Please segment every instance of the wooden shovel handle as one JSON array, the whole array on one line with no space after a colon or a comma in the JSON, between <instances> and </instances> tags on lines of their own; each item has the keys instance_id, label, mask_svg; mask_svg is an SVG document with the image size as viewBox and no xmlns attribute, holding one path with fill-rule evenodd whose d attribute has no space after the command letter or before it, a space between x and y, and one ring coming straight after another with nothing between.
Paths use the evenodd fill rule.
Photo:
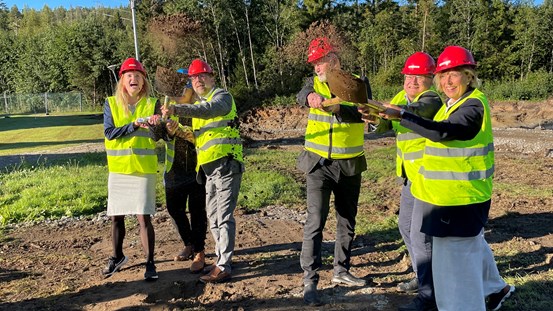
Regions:
<instances>
[{"instance_id":1,"label":"wooden shovel handle","mask_svg":"<svg viewBox=\"0 0 553 311\"><path fill-rule=\"evenodd\" d=\"M387 109L382 104L376 101L372 100L368 100L368 102L366 103L354 103L354 105L359 106L367 106L379 112L385 111ZM326 107L338 104L343 101L342 99L338 97L334 97L334 98L324 100L322 103L322 107Z\"/></svg>"},{"instance_id":2,"label":"wooden shovel handle","mask_svg":"<svg viewBox=\"0 0 553 311\"><path fill-rule=\"evenodd\" d=\"M164 109L168 109L169 101L169 96L165 96L164 101L163 107ZM167 115L163 114L162 117L162 121L166 121L168 117Z\"/></svg>"},{"instance_id":3,"label":"wooden shovel handle","mask_svg":"<svg viewBox=\"0 0 553 311\"><path fill-rule=\"evenodd\" d=\"M387 108L380 103L376 101L372 100L369 99L367 103L362 104L380 112L387 110L385 109Z\"/></svg>"},{"instance_id":4,"label":"wooden shovel handle","mask_svg":"<svg viewBox=\"0 0 553 311\"><path fill-rule=\"evenodd\" d=\"M343 101L343 100L338 97L334 97L334 98L324 100L322 103L322 106L325 107L326 107L338 104Z\"/></svg>"}]
</instances>

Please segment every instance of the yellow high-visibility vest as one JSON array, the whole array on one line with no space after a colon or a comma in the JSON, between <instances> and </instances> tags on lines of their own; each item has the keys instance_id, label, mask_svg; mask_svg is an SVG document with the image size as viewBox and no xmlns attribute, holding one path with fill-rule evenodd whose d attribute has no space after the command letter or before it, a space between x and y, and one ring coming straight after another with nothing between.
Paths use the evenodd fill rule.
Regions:
<instances>
[{"instance_id":1,"label":"yellow high-visibility vest","mask_svg":"<svg viewBox=\"0 0 553 311\"><path fill-rule=\"evenodd\" d=\"M348 159L357 157L363 155L364 131L364 122L357 123L339 122L334 113L322 111L318 109L310 108L308 117L308 121L305 134L305 149L327 159ZM314 78L314 89L316 93L327 99L331 97L331 93L326 83L322 83L316 75ZM341 105L354 106L351 102L340 102Z\"/></svg>"},{"instance_id":2,"label":"yellow high-visibility vest","mask_svg":"<svg viewBox=\"0 0 553 311\"><path fill-rule=\"evenodd\" d=\"M425 138L414 132L400 125L400 121L394 120L392 122L392 126L396 134L396 175L403 178L402 166L408 179L412 181L418 172L422 161L423 152L425 144ZM403 90L394 97L390 103L395 105L404 106L408 104L405 90ZM435 92L431 90L426 90L417 96L412 102L416 102L424 94L428 92Z\"/></svg>"},{"instance_id":3,"label":"yellow high-visibility vest","mask_svg":"<svg viewBox=\"0 0 553 311\"><path fill-rule=\"evenodd\" d=\"M452 206L465 205L484 202L490 200L492 191L492 181L494 170L494 147L489 104L487 99L481 91L475 89L470 95L456 103L447 110L445 104L434 117L435 122L445 120L468 99L473 98L479 99L484 107L483 121L479 132L473 139L466 141L455 140L451 141L436 142L426 139L424 153L419 173L411 188L412 194L418 199L439 206Z\"/></svg>"},{"instance_id":4,"label":"yellow high-visibility vest","mask_svg":"<svg viewBox=\"0 0 553 311\"><path fill-rule=\"evenodd\" d=\"M105 137L105 143L107 158L109 172L125 174L141 173L148 174L152 174L157 172L157 156L155 152L155 143L148 129L139 128L130 134L125 136L110 140ZM146 117L154 115L156 98L142 98L136 105L136 109L133 114L126 115L123 106L116 104L116 98L112 96L107 99L110 107L115 127L121 127L142 117Z\"/></svg>"},{"instance_id":5,"label":"yellow high-visibility vest","mask_svg":"<svg viewBox=\"0 0 553 311\"><path fill-rule=\"evenodd\" d=\"M197 153L197 162L196 171L199 171L200 166L224 157L231 157L239 162L243 162L243 149L238 126L236 105L232 97L232 109L227 115L206 119L192 118L192 127L194 131L196 149ZM207 96L206 101L210 102L215 92L220 89L214 88ZM197 101L193 104L199 104L201 101Z\"/></svg>"},{"instance_id":6,"label":"yellow high-visibility vest","mask_svg":"<svg viewBox=\"0 0 553 311\"><path fill-rule=\"evenodd\" d=\"M176 137L172 137L174 138L169 141L166 141L165 156L165 171L166 173L170 171L171 170L175 155L175 143ZM175 122L179 122L179 117L174 115L169 118ZM179 128L183 127L180 123L178 124Z\"/></svg>"}]
</instances>

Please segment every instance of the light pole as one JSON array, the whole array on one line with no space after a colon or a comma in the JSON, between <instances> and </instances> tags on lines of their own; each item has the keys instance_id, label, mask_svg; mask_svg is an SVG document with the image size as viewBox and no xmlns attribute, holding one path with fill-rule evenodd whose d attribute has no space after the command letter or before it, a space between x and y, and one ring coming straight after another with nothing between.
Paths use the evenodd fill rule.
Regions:
<instances>
[{"instance_id":1,"label":"light pole","mask_svg":"<svg viewBox=\"0 0 553 311\"><path fill-rule=\"evenodd\" d=\"M114 64L116 65L110 65L106 67L112 72L115 83L111 83L112 91L114 93L115 93L115 89L114 85L117 85L118 81L118 78L116 72L116 68L120 66L119 64ZM111 79L110 80L111 82Z\"/></svg>"},{"instance_id":2,"label":"light pole","mask_svg":"<svg viewBox=\"0 0 553 311\"><path fill-rule=\"evenodd\" d=\"M135 52L135 56L136 60L140 61L139 54L138 44L137 37L136 23L135 12L135 2L134 0L130 0L131 11L132 15L132 21L134 40Z\"/></svg>"}]
</instances>

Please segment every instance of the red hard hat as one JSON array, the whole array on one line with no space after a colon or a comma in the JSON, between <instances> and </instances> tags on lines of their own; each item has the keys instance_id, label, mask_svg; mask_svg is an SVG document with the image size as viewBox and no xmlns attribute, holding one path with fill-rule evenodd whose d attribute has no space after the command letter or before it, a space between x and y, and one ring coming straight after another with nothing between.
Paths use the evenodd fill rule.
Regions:
<instances>
[{"instance_id":1,"label":"red hard hat","mask_svg":"<svg viewBox=\"0 0 553 311\"><path fill-rule=\"evenodd\" d=\"M311 63L325 56L329 53L335 51L333 46L331 45L326 37L318 37L320 38L313 39L310 43L308 51L308 62Z\"/></svg>"},{"instance_id":2,"label":"red hard hat","mask_svg":"<svg viewBox=\"0 0 553 311\"><path fill-rule=\"evenodd\" d=\"M433 74L435 70L436 66L433 58L429 54L422 52L416 52L407 58L403 69L401 73L411 75L424 75Z\"/></svg>"},{"instance_id":3,"label":"red hard hat","mask_svg":"<svg viewBox=\"0 0 553 311\"><path fill-rule=\"evenodd\" d=\"M462 47L458 46L447 46L444 50L439 56L437 62L437 67L435 73L437 73L448 69L466 65L476 66L476 63L470 51Z\"/></svg>"},{"instance_id":4,"label":"red hard hat","mask_svg":"<svg viewBox=\"0 0 553 311\"><path fill-rule=\"evenodd\" d=\"M143 66L139 61L134 58L129 58L125 60L121 66L119 73L119 77L121 77L125 71L139 71L143 73L146 77L146 72Z\"/></svg>"},{"instance_id":5,"label":"red hard hat","mask_svg":"<svg viewBox=\"0 0 553 311\"><path fill-rule=\"evenodd\" d=\"M191 76L203 73L211 73L213 72L211 67L205 62L199 59L194 59L191 63L188 69L188 75Z\"/></svg>"}]
</instances>

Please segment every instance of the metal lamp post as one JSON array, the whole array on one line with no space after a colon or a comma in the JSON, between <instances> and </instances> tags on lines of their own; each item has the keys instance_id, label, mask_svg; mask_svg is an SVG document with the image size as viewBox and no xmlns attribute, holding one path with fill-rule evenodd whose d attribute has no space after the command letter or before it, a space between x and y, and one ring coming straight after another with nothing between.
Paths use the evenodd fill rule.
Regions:
<instances>
[{"instance_id":1,"label":"metal lamp post","mask_svg":"<svg viewBox=\"0 0 553 311\"><path fill-rule=\"evenodd\" d=\"M135 2L134 0L130 0L131 11L132 15L132 22L134 39L135 53L135 58L139 61L140 61L138 44L137 35L136 25L135 10Z\"/></svg>"}]
</instances>

